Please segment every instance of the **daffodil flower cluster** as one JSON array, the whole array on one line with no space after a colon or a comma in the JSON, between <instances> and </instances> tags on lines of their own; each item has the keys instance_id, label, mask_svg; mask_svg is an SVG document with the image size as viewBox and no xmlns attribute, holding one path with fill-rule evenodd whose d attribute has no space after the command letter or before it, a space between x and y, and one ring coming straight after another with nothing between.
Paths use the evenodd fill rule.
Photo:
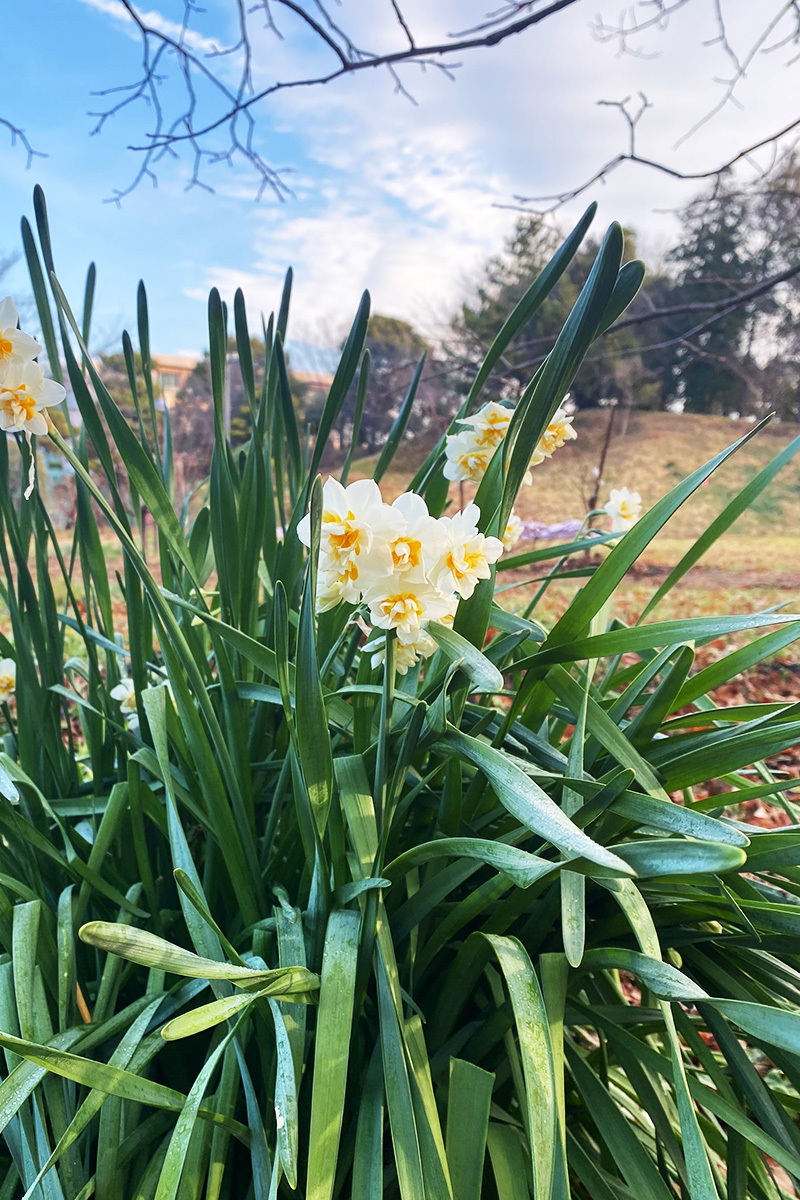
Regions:
<instances>
[{"instance_id":1,"label":"daffodil flower cluster","mask_svg":"<svg viewBox=\"0 0 800 1200\"><path fill-rule=\"evenodd\" d=\"M17 328L18 318L16 308L12 297L7 297L0 302L0 428L8 433L23 432L27 434L43 435L47 433L47 421L42 410L62 401L66 393L63 386L52 380L45 378L43 368L34 360L43 349L35 339Z\"/></svg>"},{"instance_id":2,"label":"daffodil flower cluster","mask_svg":"<svg viewBox=\"0 0 800 1200\"><path fill-rule=\"evenodd\" d=\"M432 518L422 497L408 492L387 505L376 482L362 479L346 487L331 477L324 484L316 608L323 613L344 601L367 606L372 627L397 632L397 669L401 673L437 648L425 628L430 621L452 623L459 600L471 597L479 580L491 576L491 565L503 554L503 541L478 531L479 509L473 503L451 517ZM310 515L298 524L298 535L303 545L310 546ZM376 662L381 659L382 648L376 649Z\"/></svg>"},{"instance_id":3,"label":"daffodil flower cluster","mask_svg":"<svg viewBox=\"0 0 800 1200\"><path fill-rule=\"evenodd\" d=\"M504 552L512 549L521 539L523 535L524 529L523 523L519 516L512 510L507 522L505 530L502 537L502 541Z\"/></svg>"},{"instance_id":4,"label":"daffodil flower cluster","mask_svg":"<svg viewBox=\"0 0 800 1200\"><path fill-rule=\"evenodd\" d=\"M9 658L0 659L0 702L6 703L14 693L16 688L16 665L13 659Z\"/></svg>"},{"instance_id":5,"label":"daffodil flower cluster","mask_svg":"<svg viewBox=\"0 0 800 1200\"><path fill-rule=\"evenodd\" d=\"M643 506L640 494L636 492L630 492L627 487L611 490L609 499L603 508L611 520L611 533L623 533L633 526L640 518Z\"/></svg>"},{"instance_id":6,"label":"daffodil flower cluster","mask_svg":"<svg viewBox=\"0 0 800 1200\"><path fill-rule=\"evenodd\" d=\"M512 410L497 402L491 400L474 415L461 419L460 425L467 427L447 437L444 476L453 481L470 481L476 483L481 480L492 458L504 440L512 417ZM530 464L531 468L543 462L568 441L578 437L572 426L573 417L559 408L552 418L533 453ZM525 478L526 483L532 483L532 476L529 470Z\"/></svg>"},{"instance_id":7,"label":"daffodil flower cluster","mask_svg":"<svg viewBox=\"0 0 800 1200\"><path fill-rule=\"evenodd\" d=\"M119 703L121 716L125 719L126 728L131 731L137 732L139 728L139 720L137 706L137 694L132 678L124 677L109 693L110 697ZM168 681L164 684L157 684L153 686L166 686L168 693L172 698L172 690Z\"/></svg>"},{"instance_id":8,"label":"daffodil flower cluster","mask_svg":"<svg viewBox=\"0 0 800 1200\"><path fill-rule=\"evenodd\" d=\"M125 678L110 691L110 696L119 703L121 714L125 720L127 728L133 730L139 730L139 720L137 710L137 697L133 682L130 678Z\"/></svg>"}]
</instances>

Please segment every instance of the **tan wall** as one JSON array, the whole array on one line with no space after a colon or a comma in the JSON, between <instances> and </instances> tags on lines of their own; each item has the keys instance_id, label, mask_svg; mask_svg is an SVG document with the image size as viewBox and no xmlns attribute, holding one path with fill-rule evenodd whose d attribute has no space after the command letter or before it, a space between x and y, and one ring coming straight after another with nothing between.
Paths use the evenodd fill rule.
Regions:
<instances>
[{"instance_id":1,"label":"tan wall","mask_svg":"<svg viewBox=\"0 0 800 1200\"><path fill-rule=\"evenodd\" d=\"M152 359L153 366L154 382L157 394L162 396L167 408L171 408L174 404L179 393L185 386L193 371L202 360L185 357L161 355L154 355Z\"/></svg>"}]
</instances>

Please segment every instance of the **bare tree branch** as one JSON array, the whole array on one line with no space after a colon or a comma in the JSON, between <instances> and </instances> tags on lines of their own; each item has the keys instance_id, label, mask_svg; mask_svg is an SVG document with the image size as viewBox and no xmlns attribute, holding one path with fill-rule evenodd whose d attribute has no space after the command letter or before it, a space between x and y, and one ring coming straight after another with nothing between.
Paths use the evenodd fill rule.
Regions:
<instances>
[{"instance_id":1,"label":"bare tree branch","mask_svg":"<svg viewBox=\"0 0 800 1200\"><path fill-rule=\"evenodd\" d=\"M608 160L577 186L552 194L537 196L516 196L514 204L499 207L544 213L550 213L604 181L625 163L633 163L656 171L676 180L722 180L741 162L748 162L756 168L756 180L765 176L775 165L780 150L791 150L793 146L786 146L785 139L800 128L800 115L778 130L760 138L708 169L700 171L685 171L667 162L639 152L637 141L639 123L650 105L644 95L640 93L640 106L630 109L630 96L621 101L598 101L602 105L617 108L628 125L628 148ZM736 90L757 57L793 43L800 44L800 0L781 0L770 17L766 13L763 26L741 55L734 47L730 39L722 0L714 0L714 14L718 33L703 44L708 47L720 47L734 67L731 78L718 80L725 87L721 99L679 138L673 149L677 149L730 103L738 104ZM651 29L664 30L676 13L687 7L691 0L639 0L639 7L655 10L640 18L635 3L623 11L616 24L608 24L598 17L593 26L594 35L600 42L616 42L621 54L648 57L633 41ZM754 153L767 147L772 149L772 160L767 167L758 167L750 158ZM794 16L794 26L789 33L771 44L769 40L786 18ZM790 59L786 66L792 65L798 59Z\"/></svg>"},{"instance_id":2,"label":"bare tree branch","mask_svg":"<svg viewBox=\"0 0 800 1200\"><path fill-rule=\"evenodd\" d=\"M617 321L613 327L614 331L656 320L705 311L716 312L718 318L767 294L780 285L800 275L800 263L799 263L769 277L753 287L736 293L730 301L698 302L652 309ZM702 331L699 326L689 332L686 336L692 336Z\"/></svg>"},{"instance_id":3,"label":"bare tree branch","mask_svg":"<svg viewBox=\"0 0 800 1200\"><path fill-rule=\"evenodd\" d=\"M580 2L576 0L515 0L490 16L484 27L434 43L419 46L399 0L387 0L404 43L400 48L381 54L359 46L353 37L331 15L323 0L260 0L247 10L244 0L234 0L239 35L230 46L212 46L191 28L191 17L200 10L193 0L185 0L183 22L178 32L128 0L117 1L138 31L141 43L141 73L131 84L117 85L93 93L103 97L119 97L102 110L89 114L97 120L91 134L100 134L110 119L131 106L143 104L154 118L145 143L128 146L142 158L130 185L113 191L110 201L118 204L145 179L157 186L156 166L165 156L174 157L185 144L192 154L193 168L187 188L198 186L213 190L200 176L204 165L245 160L258 175L258 197L268 188L280 200L292 195L280 172L267 163L256 148L254 110L274 95L291 89L320 87L346 75L384 67L392 79L395 91L415 102L398 70L402 67L435 68L451 79L458 64L451 59L454 54L497 46ZM299 21L336 60L334 68L317 75L277 80L256 90L253 85L252 21L259 15L266 19L266 28L282 39L274 16L279 7ZM174 115L168 115L159 92L170 63L176 63L186 100ZM200 86L216 101L216 112L201 122L197 120ZM228 83L231 73L217 69L216 59L235 59L238 83ZM209 139L227 130L227 144L213 148Z\"/></svg>"},{"instance_id":4,"label":"bare tree branch","mask_svg":"<svg viewBox=\"0 0 800 1200\"><path fill-rule=\"evenodd\" d=\"M14 124L6 118L0 117L0 125L8 130L10 134L12 148L14 148L19 141L25 151L27 156L26 169L29 169L35 157L48 157L47 153L34 149L25 134L22 128Z\"/></svg>"},{"instance_id":5,"label":"bare tree branch","mask_svg":"<svg viewBox=\"0 0 800 1200\"><path fill-rule=\"evenodd\" d=\"M267 98L281 91L323 85L343 76L364 70L408 64L419 66L443 66L435 60L439 57L477 48L495 46L509 37L517 35L562 10L578 2L578 0L553 0L547 6L502 28L486 34L449 42L405 49L380 55L357 49L350 44L349 51L334 47L340 62L339 69L314 77L280 81L255 93L245 101L237 102L226 112L198 129L171 137L171 143L206 136ZM174 49L179 49L191 65L200 66L197 56L188 52L158 30L144 26L143 22L137 17L140 28L147 29L148 36L163 41ZM319 33L319 28L294 0L274 0L297 13ZM162 147L155 134L151 146L133 146L129 148L139 151ZM133 11L128 0L120 0L127 10ZM330 45L329 39L323 39Z\"/></svg>"},{"instance_id":6,"label":"bare tree branch","mask_svg":"<svg viewBox=\"0 0 800 1200\"><path fill-rule=\"evenodd\" d=\"M722 318L773 291L782 284L800 276L800 262L786 269L770 276L752 287L735 294L731 299L703 302L687 303L656 308L652 307L618 321L608 330L607 338L621 330L642 325L655 320L662 320L704 312L710 315L690 328L667 339L626 347L597 350L587 355L586 362L604 361L628 357L641 357L650 353L685 344L693 353L698 349L689 340L700 336ZM532 357L512 363L506 359L501 361L500 377L510 381L527 380L532 372L545 360L555 341L555 336L528 339L526 349L540 348ZM456 356L453 349L449 347L451 362ZM471 365L471 360L464 358L463 365Z\"/></svg>"},{"instance_id":7,"label":"bare tree branch","mask_svg":"<svg viewBox=\"0 0 800 1200\"><path fill-rule=\"evenodd\" d=\"M403 30L408 40L410 49L416 52L416 47L415 40L401 10L397 0L390 0L393 9L396 15L398 22Z\"/></svg>"},{"instance_id":8,"label":"bare tree branch","mask_svg":"<svg viewBox=\"0 0 800 1200\"><path fill-rule=\"evenodd\" d=\"M576 186L558 193L536 196L515 196L515 204L497 206L501 208L530 212L552 213L565 204L585 193L594 185L610 176L624 163L629 162L650 168L677 180L698 181L721 178L740 162L748 159L756 151L768 146L776 146L791 133L800 129L800 115L775 132L771 133L742 149L726 160L708 169L697 172L686 172L660 161L640 155L636 150L635 142L636 126L649 105L642 94L643 105L633 113L627 109L631 97L619 102L599 101L599 104L617 108L623 113L629 128L629 149L614 156L601 166L588 178ZM531 209L531 205L549 205L544 209ZM762 170L760 178L768 172Z\"/></svg>"},{"instance_id":9,"label":"bare tree branch","mask_svg":"<svg viewBox=\"0 0 800 1200\"><path fill-rule=\"evenodd\" d=\"M800 275L800 262L794 266L773 276L752 288L738 294L734 300L682 305L650 310L618 322L611 328L610 333L655 319L663 319L704 309L713 312L711 316L682 333L658 342L611 350L598 354L587 356L587 361L632 356L667 349L680 344L689 344L689 339L697 337L708 330L711 326L729 314L772 290L780 284ZM528 369L537 366L547 356L543 354L521 365ZM695 351L696 347L692 344L691 349Z\"/></svg>"},{"instance_id":10,"label":"bare tree branch","mask_svg":"<svg viewBox=\"0 0 800 1200\"><path fill-rule=\"evenodd\" d=\"M787 14L796 7L796 0L787 0L778 10L750 47L740 64L728 43L722 14L721 5L718 0L716 8L719 23L722 29L721 36L727 53L737 61L737 66L731 79L727 81L724 93L720 100L679 139L675 146L677 148L696 133L700 128L711 120L733 99L737 85L745 77L747 70L759 52L763 50L770 36Z\"/></svg>"},{"instance_id":11,"label":"bare tree branch","mask_svg":"<svg viewBox=\"0 0 800 1200\"><path fill-rule=\"evenodd\" d=\"M498 46L575 7L580 0L498 0L498 7L472 26L421 45L404 10L404 0L372 0L390 15L389 32L395 34L396 47L378 51L362 45L345 18L334 19L329 0L227 0L236 31L224 45L201 33L198 18L204 11L196 0L184 0L182 22L175 24L136 0L112 0L138 33L142 59L137 79L93 92L108 102L94 113L93 136L105 131L113 117L143 106L151 118L146 134L128 147L139 156L138 168L128 186L115 189L109 200L117 204L145 179L157 186L158 164L187 150L193 167L187 186L211 189L204 169L215 164L244 162L256 173L259 197L267 190L281 200L292 194L280 168L265 161L259 148L256 121L271 97L294 90L320 88L342 77L382 69L390 76L395 91L414 102L405 70L434 68L452 79L460 62L456 56ZM651 103L642 92L637 99L599 101L618 110L626 124L627 146L576 186L544 196L516 196L514 204L501 206L551 212L606 179L625 162L647 167L676 180L720 179L759 150L785 148L786 138L800 130L800 115L708 169L688 172L639 149L640 123ZM746 48L735 47L726 21L725 0L712 0L717 33L704 44L722 51L733 68L720 101L685 134L682 142L729 103L737 103L736 89L757 57L800 42L800 0L768 0L761 29ZM592 27L597 40L618 45L619 53L648 56L641 36L665 29L693 0L633 0L614 24L597 17ZM310 38L333 63L316 73L264 78L265 61L255 48L254 36L263 28L283 42L291 31L278 28L281 14ZM28 153L28 166L36 153L19 128L5 120L1 121ZM165 85L177 76L183 91Z\"/></svg>"}]
</instances>

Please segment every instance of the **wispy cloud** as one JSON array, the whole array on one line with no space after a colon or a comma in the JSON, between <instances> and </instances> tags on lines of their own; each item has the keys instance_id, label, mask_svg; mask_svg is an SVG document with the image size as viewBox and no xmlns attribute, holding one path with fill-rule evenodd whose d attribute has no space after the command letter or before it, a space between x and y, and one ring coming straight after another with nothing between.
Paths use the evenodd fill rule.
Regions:
<instances>
[{"instance_id":1,"label":"wispy cloud","mask_svg":"<svg viewBox=\"0 0 800 1200\"><path fill-rule=\"evenodd\" d=\"M376 130L361 129L358 144L345 153L326 150L324 132L315 131L320 147L316 188L298 205L256 213L252 225L253 264L244 268L218 263L206 270L206 285L218 286L228 298L240 286L253 309L269 311L277 304L281 279L288 265L295 267L297 307L304 326L294 331L311 341L331 321L339 328L351 319L363 288L371 290L374 309L411 320L429 333L454 306L484 259L496 250L513 224L513 217L491 204L506 196L510 181L488 171L477 153L445 129L432 129L425 135L398 141L376 121ZM191 288L188 295L204 299L204 289Z\"/></svg>"}]
</instances>

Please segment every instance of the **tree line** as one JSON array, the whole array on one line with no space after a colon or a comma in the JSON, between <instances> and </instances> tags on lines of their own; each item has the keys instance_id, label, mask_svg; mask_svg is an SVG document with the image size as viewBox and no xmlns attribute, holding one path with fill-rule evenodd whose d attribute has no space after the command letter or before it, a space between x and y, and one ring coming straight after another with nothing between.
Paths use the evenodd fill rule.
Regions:
<instances>
[{"instance_id":1,"label":"tree line","mask_svg":"<svg viewBox=\"0 0 800 1200\"><path fill-rule=\"evenodd\" d=\"M579 409L614 402L636 408L757 418L773 410L781 420L800 420L800 158L793 155L761 187L743 192L731 180L699 195L680 213L678 238L659 264L649 264L645 285L623 321L596 345L576 378L570 397ZM504 318L552 254L563 233L540 215L522 216L504 252L487 264L473 296L464 302L452 322L444 345L444 360L451 378L458 384L482 356ZM516 339L489 385L496 395L516 399L549 349L588 273L597 248L588 242L573 260L556 289ZM627 254L636 258L636 232L627 231Z\"/></svg>"},{"instance_id":2,"label":"tree line","mask_svg":"<svg viewBox=\"0 0 800 1200\"><path fill-rule=\"evenodd\" d=\"M800 421L800 158L793 156L758 189L742 191L730 181L698 196L680 214L676 242L649 271L645 285L623 321L595 345L575 379L569 398L578 409L606 406L755 418L773 410L781 421ZM411 457L417 437L431 442L442 433L459 406L469 382L507 316L555 251L565 232L550 216L523 214L505 247L486 263L472 289L437 340L426 337L406 321L380 313L371 316L362 368L340 416L338 435L342 451L350 442L360 373L367 371L366 398L358 435L358 453L368 456L380 450L424 359L407 433ZM522 329L486 384L485 398L515 402L550 349L587 276L598 247L589 240L572 261L554 290ZM189 482L207 473L213 435L213 409L207 357L194 371L171 413L172 436ZM231 339L230 348L231 441L243 445L250 436L249 413ZM294 376L292 388L301 428L313 436L325 396ZM121 400L128 383L121 356L105 356L107 382ZM263 370L264 344L253 338L252 353L257 373ZM627 257L637 256L636 232L627 230Z\"/></svg>"}]
</instances>

